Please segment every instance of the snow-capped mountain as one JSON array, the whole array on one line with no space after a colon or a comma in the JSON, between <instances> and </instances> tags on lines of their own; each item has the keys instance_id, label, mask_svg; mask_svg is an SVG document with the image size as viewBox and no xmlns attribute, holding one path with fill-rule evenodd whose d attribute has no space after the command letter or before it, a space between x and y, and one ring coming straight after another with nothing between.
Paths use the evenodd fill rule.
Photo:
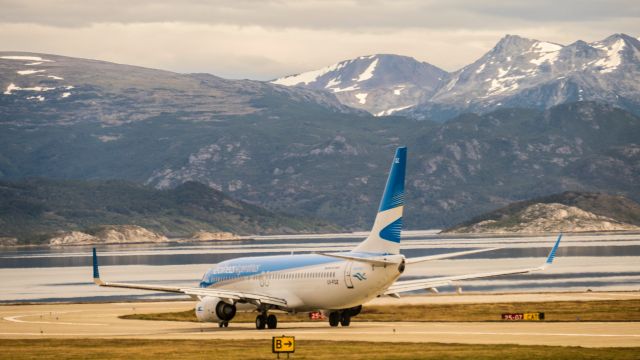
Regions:
<instances>
[{"instance_id":1,"label":"snow-capped mountain","mask_svg":"<svg viewBox=\"0 0 640 360\"><path fill-rule=\"evenodd\" d=\"M410 57L396 55L378 54L343 61L321 69L276 79L271 83L288 86L298 86L327 91L334 93L343 104L357 108L363 109L375 115L389 115L397 111L411 107L428 100L448 77L448 73L443 70L424 62L420 62Z\"/></svg>"},{"instance_id":2,"label":"snow-capped mountain","mask_svg":"<svg viewBox=\"0 0 640 360\"><path fill-rule=\"evenodd\" d=\"M614 34L603 40L590 43L579 41L565 45L508 35L501 39L493 49L471 64L450 74L434 66L409 57L394 55L372 55L344 61L321 69L274 80L275 84L308 88L333 92L343 104L366 110L377 116L396 114L438 120L446 120L464 112L485 113L501 107L520 107L542 109L569 102L594 100L612 104L640 114L640 40L624 34Z\"/></svg>"},{"instance_id":3,"label":"snow-capped mountain","mask_svg":"<svg viewBox=\"0 0 640 360\"><path fill-rule=\"evenodd\" d=\"M475 62L453 73L447 83L428 101L405 112L416 117L435 118L446 118L461 112L472 112L483 113L501 107L520 107L544 109L562 103L587 100L604 101L637 112L640 108L640 40L623 34L615 34L601 41L590 43L578 41L566 46L509 35L500 40L494 48Z\"/></svg>"}]
</instances>

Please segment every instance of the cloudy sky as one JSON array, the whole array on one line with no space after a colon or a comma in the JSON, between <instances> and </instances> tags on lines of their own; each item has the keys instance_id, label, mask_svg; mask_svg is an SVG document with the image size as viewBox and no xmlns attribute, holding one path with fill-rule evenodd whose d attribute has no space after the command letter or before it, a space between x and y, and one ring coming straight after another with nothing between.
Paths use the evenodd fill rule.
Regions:
<instances>
[{"instance_id":1,"label":"cloudy sky","mask_svg":"<svg viewBox=\"0 0 640 360\"><path fill-rule=\"evenodd\" d=\"M186 0L180 1L152 0L0 0L0 50L40 52L97 59L183 72L206 72L229 78L247 78L264 80L322 67L346 59L374 53L393 53L411 56L451 71L471 62L488 50L506 33L565 44L578 40L596 41L614 33L625 33L636 37L640 36L640 0L539 0L535 1L455 0L399 0L389 1L367 0L242 0L220 1Z\"/></svg>"}]
</instances>

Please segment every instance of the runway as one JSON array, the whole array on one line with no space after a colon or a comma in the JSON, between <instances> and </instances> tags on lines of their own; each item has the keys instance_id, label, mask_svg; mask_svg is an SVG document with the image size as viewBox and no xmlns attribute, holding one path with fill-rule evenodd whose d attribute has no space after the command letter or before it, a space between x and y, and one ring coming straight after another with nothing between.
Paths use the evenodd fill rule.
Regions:
<instances>
[{"instance_id":1,"label":"runway","mask_svg":"<svg viewBox=\"0 0 640 360\"><path fill-rule=\"evenodd\" d=\"M191 301L169 302L108 303L25 305L0 305L0 338L120 338L165 339L269 339L275 335L292 335L301 340L369 341L384 342L432 342L455 343L551 345L594 347L640 347L640 322L482 322L456 323L438 322L353 322L349 328L330 328L326 322L287 322L287 314L279 315L278 329L257 331L251 323L231 323L229 328L221 329L215 324L161 321L124 320L117 317L124 314L182 311L192 309L195 304ZM573 300L587 297L591 300L637 298L639 293L586 293L579 295L556 294L544 296L544 300L549 301L549 296L557 296ZM474 296L449 296L458 299L475 298L476 302L489 301L504 302L514 295L502 295ZM418 303L447 301L446 296L405 297L404 303ZM528 301L532 301L535 295L528 295Z\"/></svg>"}]
</instances>

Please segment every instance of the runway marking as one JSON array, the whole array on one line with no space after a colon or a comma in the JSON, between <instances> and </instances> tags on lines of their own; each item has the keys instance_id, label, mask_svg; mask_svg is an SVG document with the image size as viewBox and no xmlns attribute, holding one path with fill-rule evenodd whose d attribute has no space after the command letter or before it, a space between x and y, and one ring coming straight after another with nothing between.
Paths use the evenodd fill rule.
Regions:
<instances>
[{"instance_id":1,"label":"runway marking","mask_svg":"<svg viewBox=\"0 0 640 360\"><path fill-rule=\"evenodd\" d=\"M140 307L143 307L149 303L109 303L111 304L106 304L109 305L119 306L126 307L136 307L137 304L139 308ZM185 300L183 301L171 301L172 304L193 304L196 302L192 300Z\"/></svg>"},{"instance_id":2,"label":"runway marking","mask_svg":"<svg viewBox=\"0 0 640 360\"><path fill-rule=\"evenodd\" d=\"M397 331L396 335L416 334L425 335L500 335L523 336L555 336L578 337L640 337L640 334L600 334L578 333L539 333L517 332L458 332L436 331L404 331L401 333ZM358 334L362 335L379 334L390 334L389 332L375 331L360 331L358 332L349 332L349 334ZM327 331L306 331L299 334L327 334L332 333Z\"/></svg>"},{"instance_id":3,"label":"runway marking","mask_svg":"<svg viewBox=\"0 0 640 360\"><path fill-rule=\"evenodd\" d=\"M410 331L412 332L397 333L394 335L405 335L409 334L420 335L504 335L521 336L525 335L534 336L555 336L578 337L629 337L633 338L640 337L640 334L582 334L560 333L511 333L489 332L440 332L418 331ZM8 332L1 332L0 336L4 335L11 336L19 335L34 336L39 336L43 335L52 336L87 336L91 337L96 336L134 336L165 335L172 334L179 335L179 333L166 332L156 333L95 333L91 334L83 333L58 333ZM350 335L378 335L391 334L388 332L375 331L369 332L365 332L358 331L347 333ZM231 332L195 332L188 335L238 335ZM301 332L296 335L301 336L307 334L336 334L336 332L324 331L311 331L307 332ZM261 332L256 331L256 334L270 335L278 332Z\"/></svg>"},{"instance_id":4,"label":"runway marking","mask_svg":"<svg viewBox=\"0 0 640 360\"><path fill-rule=\"evenodd\" d=\"M4 320L17 323L44 324L65 325L77 325L100 326L104 326L108 324L94 323L79 323L51 321L36 321L20 320L20 318L28 316L37 316L34 314L21 314L23 315L18 315L6 317L3 317L3 321ZM72 312L78 312L77 310ZM61 312L56 314L62 314ZM63 313L68 313L67 311Z\"/></svg>"},{"instance_id":5,"label":"runway marking","mask_svg":"<svg viewBox=\"0 0 640 360\"><path fill-rule=\"evenodd\" d=\"M372 326L379 326L399 328L403 329L392 334L390 331L370 330L353 330L344 332L338 329L318 330L312 330L309 328L283 327L274 331L255 330L247 327L242 327L225 330L221 330L212 328L204 332L194 329L192 334L231 336L240 332L267 335L272 333L276 333L282 329L299 331L297 335L302 336L306 334L332 334L341 333L345 335L480 335L493 336L497 335L518 336L551 336L574 337L598 337L613 338L617 337L634 338L640 338L640 334L624 334L582 333L560 333L556 332L552 333L543 332L499 332L477 331L431 331L409 330L405 327L415 326L410 324L377 324Z\"/></svg>"},{"instance_id":6,"label":"runway marking","mask_svg":"<svg viewBox=\"0 0 640 360\"><path fill-rule=\"evenodd\" d=\"M133 333L97 333L89 335L85 333L50 333L52 332L35 333L31 332L27 333L13 332L15 333L8 332L6 333L0 333L0 336L22 336L20 335L29 336L40 336L44 337L57 336L71 336L87 338L88 337L110 337L133 336L138 336L141 334Z\"/></svg>"}]
</instances>

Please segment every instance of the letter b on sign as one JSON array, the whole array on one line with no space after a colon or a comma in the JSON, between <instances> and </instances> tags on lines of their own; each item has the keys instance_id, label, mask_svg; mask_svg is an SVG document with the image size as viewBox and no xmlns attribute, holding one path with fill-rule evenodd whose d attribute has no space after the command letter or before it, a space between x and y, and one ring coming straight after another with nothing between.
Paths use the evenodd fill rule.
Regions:
<instances>
[{"instance_id":1,"label":"letter b on sign","mask_svg":"<svg viewBox=\"0 0 640 360\"><path fill-rule=\"evenodd\" d=\"M286 336L282 335L284 336L272 337L272 353L293 353L295 350L295 337L291 336Z\"/></svg>"}]
</instances>

